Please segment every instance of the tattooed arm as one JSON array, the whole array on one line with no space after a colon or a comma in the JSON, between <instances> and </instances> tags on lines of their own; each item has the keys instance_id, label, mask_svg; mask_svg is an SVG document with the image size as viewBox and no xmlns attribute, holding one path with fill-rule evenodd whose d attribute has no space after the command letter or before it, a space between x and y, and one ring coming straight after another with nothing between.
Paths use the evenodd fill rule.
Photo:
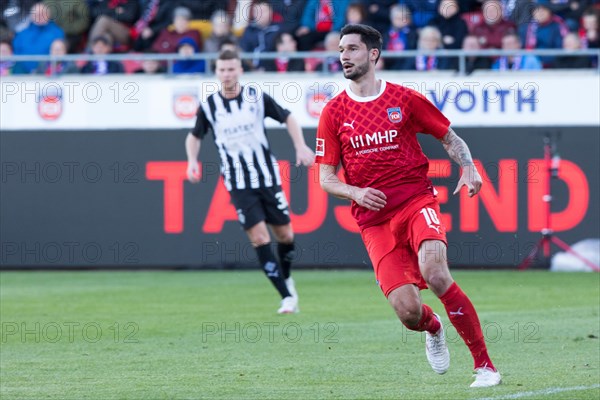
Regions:
<instances>
[{"instance_id":1,"label":"tattooed arm","mask_svg":"<svg viewBox=\"0 0 600 400\"><path fill-rule=\"evenodd\" d=\"M450 158L460 165L462 169L461 177L453 194L457 194L463 186L467 186L469 196L471 197L478 193L482 184L482 180L474 164L469 148L462 138L461 138L454 132L452 128L449 128L448 132L441 140L442 143Z\"/></svg>"}]
</instances>

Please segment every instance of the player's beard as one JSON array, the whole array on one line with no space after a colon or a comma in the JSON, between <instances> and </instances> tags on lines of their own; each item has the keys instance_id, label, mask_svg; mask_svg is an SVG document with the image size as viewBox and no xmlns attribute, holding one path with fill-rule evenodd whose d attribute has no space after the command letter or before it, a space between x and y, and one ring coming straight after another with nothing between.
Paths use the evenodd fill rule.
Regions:
<instances>
[{"instance_id":1,"label":"player's beard","mask_svg":"<svg viewBox=\"0 0 600 400\"><path fill-rule=\"evenodd\" d=\"M363 77L368 72L369 68L369 62L368 59L365 63L361 64L355 64L352 72L348 72L348 74L344 69L344 77L347 79L355 81Z\"/></svg>"}]
</instances>

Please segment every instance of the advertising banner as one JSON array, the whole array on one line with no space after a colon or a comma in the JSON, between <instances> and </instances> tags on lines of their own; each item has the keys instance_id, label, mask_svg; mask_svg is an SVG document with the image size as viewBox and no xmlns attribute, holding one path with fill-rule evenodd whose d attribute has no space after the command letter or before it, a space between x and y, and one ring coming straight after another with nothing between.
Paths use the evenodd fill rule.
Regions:
<instances>
[{"instance_id":1,"label":"advertising banner","mask_svg":"<svg viewBox=\"0 0 600 400\"><path fill-rule=\"evenodd\" d=\"M201 183L187 183L184 141L187 130L143 131L21 131L0 133L0 263L2 267L89 267L110 266L119 268L176 267L255 267L256 256L237 220L237 214L220 179L217 152L212 139L206 139L201 152ZM600 139L597 128L571 128L556 129L534 128L464 128L457 131L470 146L483 177L483 188L478 196L470 199L464 191L453 197L459 174L458 166L450 161L441 144L430 136L420 135L421 144L430 161L429 174L438 192L444 225L448 228L448 256L450 265L480 268L515 266L526 256L547 226L544 211L544 183L549 172L543 161L543 138L549 132L555 137L560 161L552 186L551 228L567 243L600 236L600 168L598 154ZM320 189L316 167L308 169L295 167L293 147L287 132L281 129L270 129L268 135L275 154L279 158L283 187L289 201L298 250L296 264L307 267L370 267L370 262L350 213L349 203L328 195ZM307 143L315 144L315 129L305 129ZM189 108L184 104L180 109L184 114Z\"/></svg>"},{"instance_id":2,"label":"advertising banner","mask_svg":"<svg viewBox=\"0 0 600 400\"><path fill-rule=\"evenodd\" d=\"M16 77L3 77L0 86L0 129L5 130L36 130L172 129L192 127L198 102L219 90L215 77L164 77L116 76L86 77L66 75L56 79ZM595 73L563 74L559 76L552 73L536 74L490 74L461 77L445 74L404 74L381 72L383 79L409 87L422 93L447 115L454 125L463 127L552 126L600 126L599 76ZM280 74L248 74L243 77L244 84L257 86L294 113L305 128L316 127L320 113L326 102L346 87L346 81L341 74L323 75L311 74ZM280 127L275 121L269 120L269 127Z\"/></svg>"}]
</instances>

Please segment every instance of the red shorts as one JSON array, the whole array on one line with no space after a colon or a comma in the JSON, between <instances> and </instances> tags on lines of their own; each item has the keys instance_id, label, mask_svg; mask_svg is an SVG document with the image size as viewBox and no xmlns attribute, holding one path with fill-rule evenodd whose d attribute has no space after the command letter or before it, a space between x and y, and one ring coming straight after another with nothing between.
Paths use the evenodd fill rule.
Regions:
<instances>
[{"instance_id":1,"label":"red shorts","mask_svg":"<svg viewBox=\"0 0 600 400\"><path fill-rule=\"evenodd\" d=\"M399 210L392 218L383 223L364 229L361 234L373 265L374 271L378 283L386 298L392 290L407 284L417 285L421 289L426 289L427 285L421 274L418 261L418 251L421 244L424 240L439 240L447 244L445 229L440 220L440 211L437 199L431 194L426 194L409 201L408 207Z\"/></svg>"}]
</instances>

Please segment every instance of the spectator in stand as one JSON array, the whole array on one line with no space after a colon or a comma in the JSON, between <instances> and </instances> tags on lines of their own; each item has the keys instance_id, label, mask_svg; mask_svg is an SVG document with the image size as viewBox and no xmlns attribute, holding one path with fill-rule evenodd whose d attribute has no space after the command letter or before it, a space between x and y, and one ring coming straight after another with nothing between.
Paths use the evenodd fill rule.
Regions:
<instances>
[{"instance_id":1,"label":"spectator in stand","mask_svg":"<svg viewBox=\"0 0 600 400\"><path fill-rule=\"evenodd\" d=\"M490 57L480 56L467 56L466 59L466 72L467 76L476 70L490 70L492 63ZM462 49L465 51L474 51L481 50L480 42L478 37L473 35L467 35L463 42Z\"/></svg>"},{"instance_id":2,"label":"spectator in stand","mask_svg":"<svg viewBox=\"0 0 600 400\"><path fill-rule=\"evenodd\" d=\"M456 63L451 63L448 57L439 57L434 54L422 54L410 60L410 69L420 71L445 70L456 68ZM421 29L417 46L418 50L429 51L434 51L442 48L442 35L438 28L434 26L428 26Z\"/></svg>"},{"instance_id":3,"label":"spectator in stand","mask_svg":"<svg viewBox=\"0 0 600 400\"><path fill-rule=\"evenodd\" d=\"M236 40L225 39L221 43L219 48L218 53L222 53L224 51L229 50L237 54L241 54L241 50ZM242 67L244 72L248 72L253 70L251 61L246 59L247 60L242 60ZM212 65L212 71L214 72L216 66Z\"/></svg>"},{"instance_id":4,"label":"spectator in stand","mask_svg":"<svg viewBox=\"0 0 600 400\"><path fill-rule=\"evenodd\" d=\"M346 20L346 24L364 24L366 17L366 12L365 8L363 4L355 1L349 4L346 10L346 14L345 18Z\"/></svg>"},{"instance_id":5,"label":"spectator in stand","mask_svg":"<svg viewBox=\"0 0 600 400\"><path fill-rule=\"evenodd\" d=\"M566 26L559 17L554 16L549 6L550 0L538 0L533 13L533 20L527 24L519 26L519 34L523 43L525 48L529 50L534 49L558 49L562 48L562 38L568 31ZM554 57L547 56L539 58L545 66L550 66L554 60Z\"/></svg>"},{"instance_id":6,"label":"spectator in stand","mask_svg":"<svg viewBox=\"0 0 600 400\"><path fill-rule=\"evenodd\" d=\"M219 53L223 43L230 42L236 53L240 53L240 51L237 45L238 38L233 34L232 27L232 21L228 14L222 10L217 10L211 18L211 27L212 27L210 36L204 41L204 53ZM211 71L215 71L215 59L209 62ZM244 71L248 71L247 61L245 59L242 63Z\"/></svg>"},{"instance_id":7,"label":"spectator in stand","mask_svg":"<svg viewBox=\"0 0 600 400\"><path fill-rule=\"evenodd\" d=\"M280 27L280 31L286 32L295 35L296 30L300 27L300 23L305 8L306 0L267 0L272 10L272 23L276 24ZM235 11L228 13L233 16L232 30L237 34L244 31L254 19L254 11L251 6L257 0L231 0L235 5ZM230 5L229 10L233 9Z\"/></svg>"},{"instance_id":8,"label":"spectator in stand","mask_svg":"<svg viewBox=\"0 0 600 400\"><path fill-rule=\"evenodd\" d=\"M36 3L31 9L30 17L32 22L24 29L16 34L13 43L14 55L49 55L51 43L58 38L64 39L64 31L50 19L50 11L44 3ZM22 69L26 73L30 73L37 68L38 62L33 61L31 62L18 62L18 70Z\"/></svg>"},{"instance_id":9,"label":"spectator in stand","mask_svg":"<svg viewBox=\"0 0 600 400\"><path fill-rule=\"evenodd\" d=\"M13 56L12 46L9 41L2 40L0 43L0 76L7 76L12 74L12 70L15 64L14 62L10 61L5 61L5 58Z\"/></svg>"},{"instance_id":10,"label":"spectator in stand","mask_svg":"<svg viewBox=\"0 0 600 400\"><path fill-rule=\"evenodd\" d=\"M134 49L138 51L145 51L151 48L156 41L160 33L167 29L172 24L174 10L179 7L187 8L190 12L189 20L210 20L210 10L224 10L226 1L202 0L143 0L145 4L141 13L140 19L135 23L131 34L134 40ZM175 52L177 41L175 41L172 51Z\"/></svg>"},{"instance_id":11,"label":"spectator in stand","mask_svg":"<svg viewBox=\"0 0 600 400\"><path fill-rule=\"evenodd\" d=\"M211 27L212 25L211 35L205 40L204 47L204 52L209 53L218 53L222 42L226 40L237 42L237 37L232 33L231 19L224 10L217 10L211 18Z\"/></svg>"},{"instance_id":12,"label":"spectator in stand","mask_svg":"<svg viewBox=\"0 0 600 400\"><path fill-rule=\"evenodd\" d=\"M598 3L597 1L591 0L551 0L548 5L554 14L562 19L565 23L570 31L576 32L579 28L582 15L589 5L593 2Z\"/></svg>"},{"instance_id":13,"label":"spectator in stand","mask_svg":"<svg viewBox=\"0 0 600 400\"><path fill-rule=\"evenodd\" d=\"M162 30L152 46L152 50L158 53L174 53L178 52L180 41L184 38L190 38L195 44L196 53L202 50L202 38L200 32L194 29L190 29L190 25L191 13L189 9L184 7L176 7L173 12L173 31L166 28Z\"/></svg>"},{"instance_id":14,"label":"spectator in stand","mask_svg":"<svg viewBox=\"0 0 600 400\"><path fill-rule=\"evenodd\" d=\"M417 48L418 34L416 28L412 23L412 14L408 6L401 4L396 4L390 8L390 13L391 27L383 37L383 49L388 51L399 52L406 50L413 50ZM385 68L391 70L401 70L412 69L413 62L407 58L387 58L385 61Z\"/></svg>"},{"instance_id":15,"label":"spectator in stand","mask_svg":"<svg viewBox=\"0 0 600 400\"><path fill-rule=\"evenodd\" d=\"M600 10L590 7L584 12L582 16L581 27L579 31L579 35L582 44L582 48L600 48Z\"/></svg>"},{"instance_id":16,"label":"spectator in stand","mask_svg":"<svg viewBox=\"0 0 600 400\"><path fill-rule=\"evenodd\" d=\"M177 74L184 73L205 73L205 61L197 59L185 59L176 61L173 65L173 72ZM196 42L192 38L184 37L179 42L177 48L178 54L185 57L190 57L198 53L199 53L199 48Z\"/></svg>"},{"instance_id":17,"label":"spectator in stand","mask_svg":"<svg viewBox=\"0 0 600 400\"><path fill-rule=\"evenodd\" d=\"M483 20L478 24L473 27L472 34L476 36L482 49L500 49L502 45L502 39L506 34L516 32L516 26L511 22L503 19L502 5L499 0L485 0L482 7Z\"/></svg>"},{"instance_id":18,"label":"spectator in stand","mask_svg":"<svg viewBox=\"0 0 600 400\"><path fill-rule=\"evenodd\" d=\"M89 33L89 37L94 38L109 35L112 41L111 46L117 45L118 49L127 49L132 43L130 32L138 17L139 11L139 4L138 0L90 0L89 2L93 23Z\"/></svg>"},{"instance_id":19,"label":"spectator in stand","mask_svg":"<svg viewBox=\"0 0 600 400\"><path fill-rule=\"evenodd\" d=\"M130 31L130 35L133 43L132 48L136 51L145 51L150 48L158 33L169 25L171 13L160 14L168 9L171 12L171 2L167 1L153 0L147 0L140 3L142 6L139 19L133 25ZM160 22L165 24L158 28ZM162 18L166 19L163 22Z\"/></svg>"},{"instance_id":20,"label":"spectator in stand","mask_svg":"<svg viewBox=\"0 0 600 400\"><path fill-rule=\"evenodd\" d=\"M116 73L124 73L124 68L121 62L117 61L110 61L99 59L100 60L89 61L81 68L80 72L84 74L89 74L102 75ZM91 41L91 46L92 54L97 55L106 55L112 53L113 46L111 37L107 35L100 35L102 36L93 37Z\"/></svg>"},{"instance_id":21,"label":"spectator in stand","mask_svg":"<svg viewBox=\"0 0 600 400\"><path fill-rule=\"evenodd\" d=\"M276 51L281 54L277 59L264 61L264 65L265 71L272 72L296 72L305 70L304 61L302 58L290 58L297 50L297 42L290 33L281 31L278 34L275 39Z\"/></svg>"},{"instance_id":22,"label":"spectator in stand","mask_svg":"<svg viewBox=\"0 0 600 400\"><path fill-rule=\"evenodd\" d=\"M5 61L5 58L13 55L12 44L8 41L0 41L0 76L4 76L20 74L27 73L27 71L22 67L22 63L17 63L10 61Z\"/></svg>"},{"instance_id":23,"label":"spectator in stand","mask_svg":"<svg viewBox=\"0 0 600 400\"><path fill-rule=\"evenodd\" d=\"M533 15L533 11L535 7L536 0L500 0L502 5L504 19L512 22L518 27L531 21Z\"/></svg>"},{"instance_id":24,"label":"spectator in stand","mask_svg":"<svg viewBox=\"0 0 600 400\"><path fill-rule=\"evenodd\" d=\"M11 44L14 37L14 36L13 32L9 29L7 22L2 18L0 16L0 41L11 42Z\"/></svg>"},{"instance_id":25,"label":"spectator in stand","mask_svg":"<svg viewBox=\"0 0 600 400\"><path fill-rule=\"evenodd\" d=\"M272 1L271 5L273 9L273 21L279 25L281 30L282 31L293 34L298 29L302 15L306 0L286 0Z\"/></svg>"},{"instance_id":26,"label":"spectator in stand","mask_svg":"<svg viewBox=\"0 0 600 400\"><path fill-rule=\"evenodd\" d=\"M211 16L218 10L222 10L227 11L228 4L229 2L225 0L170 0L170 2L174 3L176 8L178 6L188 8L191 12L193 20L210 20Z\"/></svg>"},{"instance_id":27,"label":"spectator in stand","mask_svg":"<svg viewBox=\"0 0 600 400\"><path fill-rule=\"evenodd\" d=\"M298 40L298 46L300 51L312 51L319 43L323 41L328 33L334 31L338 33L345 24L346 10L350 0L308 0L302 16L300 26L296 31L296 36Z\"/></svg>"},{"instance_id":28,"label":"spectator in stand","mask_svg":"<svg viewBox=\"0 0 600 400\"><path fill-rule=\"evenodd\" d=\"M459 14L458 2L455 0L441 0L438 9L438 14L430 21L429 25L437 27L442 35L442 45L444 49L461 49L463 41L468 32L468 29L466 23Z\"/></svg>"},{"instance_id":29,"label":"spectator in stand","mask_svg":"<svg viewBox=\"0 0 600 400\"><path fill-rule=\"evenodd\" d=\"M459 9L459 13L462 14L467 13L476 12L480 10L482 5L485 1L486 0L456 0L458 1Z\"/></svg>"},{"instance_id":30,"label":"spectator in stand","mask_svg":"<svg viewBox=\"0 0 600 400\"><path fill-rule=\"evenodd\" d=\"M323 63L325 63L326 72L335 73L342 71L342 67L339 56L327 56L324 61L320 63L315 66L315 72L323 72ZM330 52L335 52L339 54L340 32L334 32L329 32L326 36L324 42L325 51Z\"/></svg>"},{"instance_id":31,"label":"spectator in stand","mask_svg":"<svg viewBox=\"0 0 600 400\"><path fill-rule=\"evenodd\" d=\"M253 19L251 23L245 30L239 42L240 48L245 52L253 53L257 56L261 53L266 52L271 52L275 50L275 36L279 33L280 29L279 25L272 23L273 12L270 3L266 0L257 0L252 6L252 11ZM264 63L257 57L255 57L252 62L254 69L260 69L264 68Z\"/></svg>"},{"instance_id":32,"label":"spectator in stand","mask_svg":"<svg viewBox=\"0 0 600 400\"><path fill-rule=\"evenodd\" d=\"M383 34L390 29L390 14L392 6L398 3L398 0L372 0L370 1L364 0L366 7L366 24L371 26Z\"/></svg>"},{"instance_id":33,"label":"spectator in stand","mask_svg":"<svg viewBox=\"0 0 600 400\"><path fill-rule=\"evenodd\" d=\"M542 70L542 64L538 57L531 55L520 55L518 56L505 56L499 57L493 64L491 69L501 71L514 70ZM502 38L502 50L522 50L522 44L518 35L517 34L509 33Z\"/></svg>"},{"instance_id":34,"label":"spectator in stand","mask_svg":"<svg viewBox=\"0 0 600 400\"><path fill-rule=\"evenodd\" d=\"M232 15L232 31L237 34L244 31L248 26L252 18L252 7L253 0L236 0L236 4L235 9Z\"/></svg>"},{"instance_id":35,"label":"spectator in stand","mask_svg":"<svg viewBox=\"0 0 600 400\"><path fill-rule=\"evenodd\" d=\"M71 53L76 53L84 51L85 47L85 41L88 29L90 25L90 15L88 6L85 0L43 0L48 7L51 13L51 19L61 27L66 35L67 51Z\"/></svg>"},{"instance_id":36,"label":"spectator in stand","mask_svg":"<svg viewBox=\"0 0 600 400\"><path fill-rule=\"evenodd\" d=\"M13 33L18 33L27 27L31 23L30 12L33 6L41 0L4 0L0 2L0 9L1 13L0 20L5 21L8 30ZM5 39L13 39L13 37L7 38Z\"/></svg>"},{"instance_id":37,"label":"spectator in stand","mask_svg":"<svg viewBox=\"0 0 600 400\"><path fill-rule=\"evenodd\" d=\"M553 67L559 69L583 69L592 67L592 59L588 56L574 54L581 49L581 40L577 33L569 32L563 39L563 48L568 55L556 57Z\"/></svg>"},{"instance_id":38,"label":"spectator in stand","mask_svg":"<svg viewBox=\"0 0 600 400\"><path fill-rule=\"evenodd\" d=\"M141 68L134 71L135 74L161 74L166 72L166 68L164 67L163 63L158 60L154 59L146 59L148 60L143 60L141 64Z\"/></svg>"},{"instance_id":39,"label":"spectator in stand","mask_svg":"<svg viewBox=\"0 0 600 400\"><path fill-rule=\"evenodd\" d=\"M79 69L73 61L57 61L53 62L51 61L40 62L36 71L36 73L48 76L67 74L78 73ZM63 39L55 39L52 43L50 49L50 55L53 57L60 57L67 54L67 42Z\"/></svg>"},{"instance_id":40,"label":"spectator in stand","mask_svg":"<svg viewBox=\"0 0 600 400\"><path fill-rule=\"evenodd\" d=\"M400 0L400 4L406 4L410 9L412 13L413 17L413 22L416 27L419 28L429 25L430 21L435 17L438 7L438 0Z\"/></svg>"}]
</instances>

